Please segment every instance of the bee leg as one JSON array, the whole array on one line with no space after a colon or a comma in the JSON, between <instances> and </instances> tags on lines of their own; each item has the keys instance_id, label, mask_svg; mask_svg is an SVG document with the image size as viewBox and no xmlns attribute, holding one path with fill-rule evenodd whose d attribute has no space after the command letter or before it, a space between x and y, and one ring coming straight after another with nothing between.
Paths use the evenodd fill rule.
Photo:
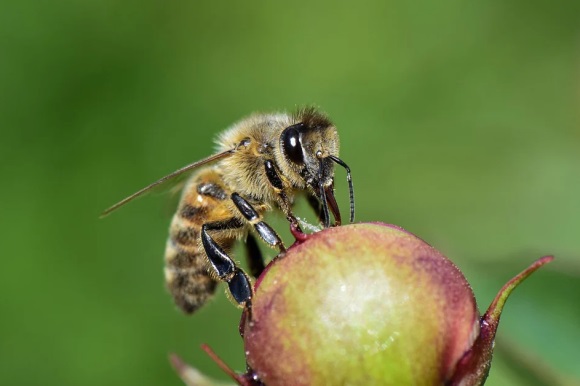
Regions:
<instances>
[{"instance_id":1,"label":"bee leg","mask_svg":"<svg viewBox=\"0 0 580 386\"><path fill-rule=\"evenodd\" d=\"M292 224L299 230L301 230L298 221L292 212L291 204L285 191L284 186L277 170L273 161L271 160L264 161L265 173L271 185L278 195L278 199L281 210L285 213L287 220Z\"/></svg>"},{"instance_id":2,"label":"bee leg","mask_svg":"<svg viewBox=\"0 0 580 386\"><path fill-rule=\"evenodd\" d=\"M308 203L315 213L320 223L323 223L324 221L323 211L322 206L320 202L316 196L309 194L308 193L307 199Z\"/></svg>"},{"instance_id":3,"label":"bee leg","mask_svg":"<svg viewBox=\"0 0 580 386\"><path fill-rule=\"evenodd\" d=\"M230 292L238 304L249 307L249 303L252 296L252 289L250 281L247 275L241 269L236 266L234 262L212 237L208 234L208 230L219 230L230 229L227 227L233 223L240 224L236 218L231 221L203 224L201 232L202 244L208 258L213 271L221 281L225 281L228 285Z\"/></svg>"},{"instance_id":4,"label":"bee leg","mask_svg":"<svg viewBox=\"0 0 580 386\"><path fill-rule=\"evenodd\" d=\"M260 216L256 210L252 207L250 203L238 194L234 192L231 196L231 198L237 208L247 221L252 224L257 232L264 241L271 246L279 248L281 252L285 251L285 248L281 239L278 235L268 224L261 220Z\"/></svg>"},{"instance_id":5,"label":"bee leg","mask_svg":"<svg viewBox=\"0 0 580 386\"><path fill-rule=\"evenodd\" d=\"M260 276L265 267L264 259L258 245L255 237L250 233L245 244L247 254L247 258L249 269L251 276L256 278Z\"/></svg>"}]
</instances>

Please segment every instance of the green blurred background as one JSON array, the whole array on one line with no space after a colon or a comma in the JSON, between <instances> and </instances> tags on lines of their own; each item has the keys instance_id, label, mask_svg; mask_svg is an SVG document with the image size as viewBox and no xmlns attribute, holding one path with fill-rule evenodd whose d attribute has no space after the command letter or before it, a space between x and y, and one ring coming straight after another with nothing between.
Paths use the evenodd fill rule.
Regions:
<instances>
[{"instance_id":1,"label":"green blurred background","mask_svg":"<svg viewBox=\"0 0 580 386\"><path fill-rule=\"evenodd\" d=\"M0 3L0 168L1 174L0 385L181 385L167 362L168 352L176 352L209 375L227 379L198 346L208 342L233 368L244 370L243 349L236 329L240 313L220 291L214 302L191 318L179 314L163 286L162 257L174 199L153 194L100 221L97 216L104 208L176 168L212 153L215 134L250 112L280 110L313 103L322 107L338 126L342 142L341 156L353 169L359 221L383 221L398 224L421 236L457 262L473 285L481 309L485 309L502 284L542 254L556 254L557 260L531 277L511 296L503 316L489 385L544 385L575 384L580 377L580 16L580 2L518 0L477 2L443 1L306 2L238 2L65 0ZM341 207L347 207L346 182L338 183ZM283 220L273 219L276 228L287 227Z\"/></svg>"}]
</instances>

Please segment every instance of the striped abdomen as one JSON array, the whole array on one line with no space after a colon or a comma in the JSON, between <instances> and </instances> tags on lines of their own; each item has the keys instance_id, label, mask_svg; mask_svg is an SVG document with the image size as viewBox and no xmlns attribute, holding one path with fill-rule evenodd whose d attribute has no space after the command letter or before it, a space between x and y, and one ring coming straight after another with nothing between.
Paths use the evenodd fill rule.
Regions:
<instances>
[{"instance_id":1,"label":"striped abdomen","mask_svg":"<svg viewBox=\"0 0 580 386\"><path fill-rule=\"evenodd\" d=\"M173 297L176 304L186 313L192 313L205 304L215 291L217 283L208 270L209 263L200 241L201 226L207 223L227 219L233 217L228 208L229 195L221 180L219 174L211 169L206 169L195 176L189 181L184 189L178 209L173 218L170 228L170 233L165 252L165 276L167 286ZM220 246L225 250L230 250L236 237L230 233L228 238L220 237Z\"/></svg>"}]
</instances>

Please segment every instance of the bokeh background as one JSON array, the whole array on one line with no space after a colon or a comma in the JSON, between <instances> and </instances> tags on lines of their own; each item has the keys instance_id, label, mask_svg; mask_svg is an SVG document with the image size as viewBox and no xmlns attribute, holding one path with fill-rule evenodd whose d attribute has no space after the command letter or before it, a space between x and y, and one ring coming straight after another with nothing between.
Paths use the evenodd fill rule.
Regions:
<instances>
[{"instance_id":1,"label":"bokeh background","mask_svg":"<svg viewBox=\"0 0 580 386\"><path fill-rule=\"evenodd\" d=\"M227 379L198 346L208 342L233 368L244 370L243 349L236 329L240 313L220 291L213 302L192 318L179 314L163 286L162 259L167 230L175 201L167 195L150 195L99 221L98 215L104 208L168 172L211 153L216 134L251 111L293 110L298 105L315 104L327 112L338 126L342 143L341 156L353 169L359 221L384 221L404 226L444 252L461 267L472 284L481 309L485 309L502 284L542 254L556 254L557 260L534 275L511 296L502 318L489 385L572 385L580 376L580 2L504 0L481 2L443 1L297 2L240 2L65 0L48 2L0 2L0 252L0 385L181 385L166 359L174 351L211 376ZM337 171L340 206L348 205L343 171ZM284 220L272 219L278 229L286 227Z\"/></svg>"}]
</instances>

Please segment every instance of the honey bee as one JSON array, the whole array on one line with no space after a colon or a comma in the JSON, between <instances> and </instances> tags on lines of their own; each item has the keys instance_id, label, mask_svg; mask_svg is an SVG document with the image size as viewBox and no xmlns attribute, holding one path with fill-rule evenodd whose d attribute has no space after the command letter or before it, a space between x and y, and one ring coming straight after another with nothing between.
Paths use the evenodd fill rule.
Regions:
<instances>
[{"instance_id":1,"label":"honey bee","mask_svg":"<svg viewBox=\"0 0 580 386\"><path fill-rule=\"evenodd\" d=\"M165 253L165 278L167 286L179 308L189 314L200 308L213 294L219 281L227 282L232 298L241 306L250 307L252 288L248 275L234 263L231 254L234 241L245 238L251 276L258 277L264 268L264 261L252 231L271 247L286 251L281 238L263 219L264 212L278 208L296 230L300 227L291 209L297 193L304 193L326 228L330 226L330 211L334 218L335 225L341 225L341 216L334 194L334 163L345 168L349 187L350 207L350 221L354 222L354 196L350 168L338 157L339 141L337 130L325 115L314 108L303 108L294 113L254 114L238 122L219 136L217 153L209 157L181 168L131 195L104 211L106 215L157 186L182 174L206 164L206 166L190 177L183 189L179 205L171 223Z\"/></svg>"}]
</instances>

